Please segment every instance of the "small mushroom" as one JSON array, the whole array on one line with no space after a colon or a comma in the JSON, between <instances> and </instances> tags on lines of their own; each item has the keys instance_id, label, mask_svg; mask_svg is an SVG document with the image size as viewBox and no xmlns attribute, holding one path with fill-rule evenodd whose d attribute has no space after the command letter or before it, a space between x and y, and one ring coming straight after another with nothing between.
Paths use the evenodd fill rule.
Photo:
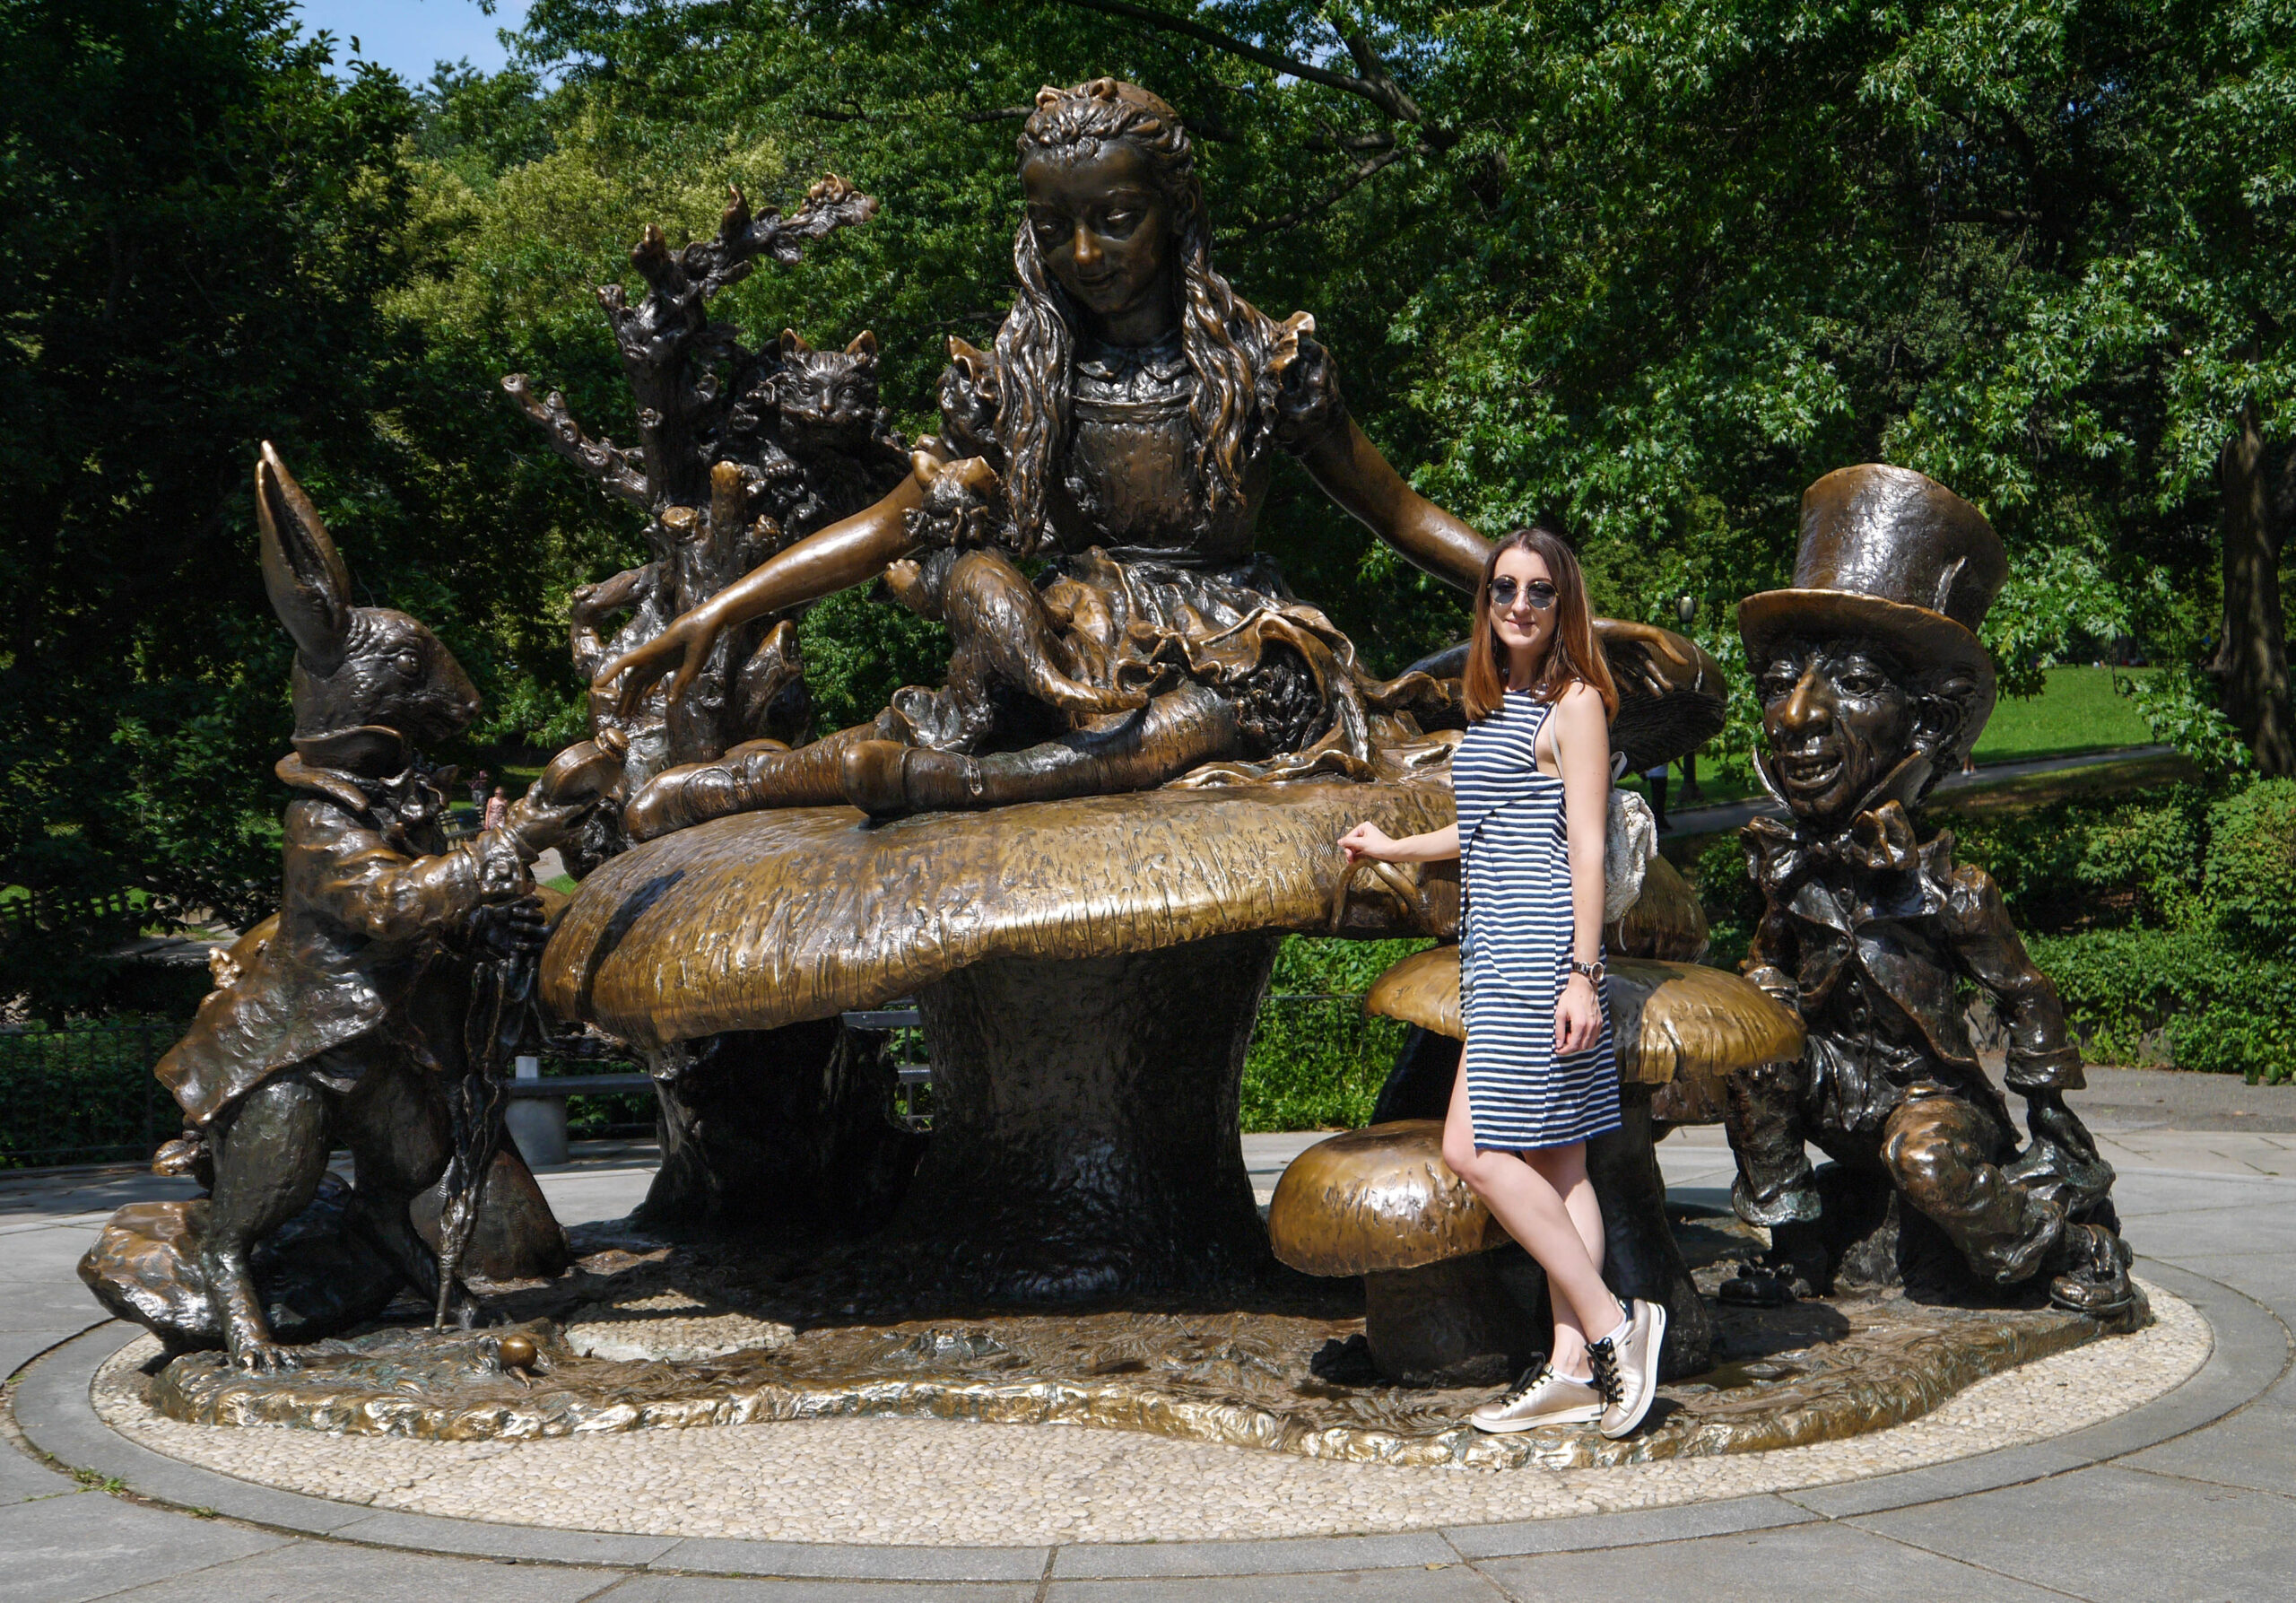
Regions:
<instances>
[{"instance_id":1,"label":"small mushroom","mask_svg":"<svg viewBox=\"0 0 2296 1603\"><path fill-rule=\"evenodd\" d=\"M1484 1384L1511 1374L1540 1337L1503 1285L1492 1251L1509 1240L1482 1202L1441 1159L1441 1121L1418 1119L1378 1125L1330 1137L1300 1154L1286 1170L1274 1191L1267 1220L1271 1242L1278 1259L1297 1270L1321 1276L1361 1275L1366 1290L1366 1337L1373 1362L1383 1375L1406 1384Z\"/></svg>"},{"instance_id":2,"label":"small mushroom","mask_svg":"<svg viewBox=\"0 0 2296 1603\"><path fill-rule=\"evenodd\" d=\"M1622 957L1610 963L1606 987L1617 1062L1622 1083L1656 1087L1652 1116L1666 1124L1719 1122L1724 1114L1726 1081L1732 1072L1800 1058L1805 1039L1797 1015L1747 980L1722 970L1692 963ZM1459 1007L1459 954L1456 945L1438 945L1396 964L1373 983L1364 1003L1366 1012L1410 1023L1435 1033L1465 1039Z\"/></svg>"},{"instance_id":3,"label":"small mushroom","mask_svg":"<svg viewBox=\"0 0 2296 1603\"><path fill-rule=\"evenodd\" d=\"M1673 1379L1702 1371L1710 1360L1711 1324L1665 1218L1665 1185L1652 1149L1657 1128L1722 1119L1730 1074L1800 1056L1805 1036L1798 1017L1747 980L1724 971L1688 963L1622 957L1611 963L1605 989L1622 1087L1619 1129L1589 1141L1586 1160L1606 1222L1606 1275L1622 1294L1664 1302L1670 1316L1661 1375ZM1459 1010L1459 948L1440 945L1397 964L1376 981L1366 999L1366 1011L1405 1020L1433 1034L1465 1038ZM1450 1090L1447 1077L1421 1088L1431 1095Z\"/></svg>"},{"instance_id":4,"label":"small mushroom","mask_svg":"<svg viewBox=\"0 0 2296 1603\"><path fill-rule=\"evenodd\" d=\"M515 1332L502 1336L497 1346L497 1357L504 1371L522 1371L531 1369L538 1356L538 1348L531 1337Z\"/></svg>"}]
</instances>

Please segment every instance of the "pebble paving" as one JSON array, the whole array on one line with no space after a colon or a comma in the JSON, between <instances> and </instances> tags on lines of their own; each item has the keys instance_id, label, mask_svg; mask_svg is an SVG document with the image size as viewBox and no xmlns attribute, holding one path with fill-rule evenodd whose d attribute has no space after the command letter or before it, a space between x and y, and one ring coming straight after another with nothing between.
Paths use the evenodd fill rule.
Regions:
<instances>
[{"instance_id":1,"label":"pebble paving","mask_svg":"<svg viewBox=\"0 0 2296 1603\"><path fill-rule=\"evenodd\" d=\"M150 1337L133 1343L104 1367L93 1386L97 1411L112 1428L151 1450L252 1482L357 1504L459 1519L595 1531L811 1542L981 1546L1255 1538L1373 1533L1610 1512L1726 1498L1895 1473L2055 1436L2117 1416L2172 1390L2198 1370L2212 1348L2208 1325L2188 1303L2148 1285L2156 1323L2130 1337L2094 1343L1975 1383L1921 1419L1861 1437L1776 1451L1586 1470L1420 1468L1335 1462L1108 1430L870 1416L721 1428L662 1429L523 1442L441 1442L277 1428L201 1427L161 1417L141 1400L134 1371L158 1351Z\"/></svg>"}]
</instances>

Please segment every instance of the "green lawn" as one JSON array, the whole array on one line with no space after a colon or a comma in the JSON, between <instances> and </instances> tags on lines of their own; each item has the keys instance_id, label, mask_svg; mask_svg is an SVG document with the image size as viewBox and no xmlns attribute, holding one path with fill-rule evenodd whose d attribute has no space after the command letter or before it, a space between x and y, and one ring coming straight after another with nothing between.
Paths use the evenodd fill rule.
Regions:
<instances>
[{"instance_id":1,"label":"green lawn","mask_svg":"<svg viewBox=\"0 0 2296 1603\"><path fill-rule=\"evenodd\" d=\"M2090 666L2046 669L2043 693L2030 699L2002 697L1974 751L1979 766L2152 744L2155 737L2127 700L2113 689L2114 670ZM1757 795L1760 788L1744 761L1709 754L1700 756L1698 771L1705 804L1721 804ZM1677 768L1670 778L1669 806L1681 807L1682 778ZM1644 788L1637 776L1625 782L1628 788ZM2119 670L2123 676L2140 675L2149 670Z\"/></svg>"},{"instance_id":2,"label":"green lawn","mask_svg":"<svg viewBox=\"0 0 2296 1603\"><path fill-rule=\"evenodd\" d=\"M2116 670L2096 667L2063 667L2046 670L2046 688L2040 695L2029 699L2002 697L1974 751L1979 765L2154 743L2155 737L2129 700L2117 693L2112 684ZM2124 678L2142 676L2150 670L2118 670Z\"/></svg>"}]
</instances>

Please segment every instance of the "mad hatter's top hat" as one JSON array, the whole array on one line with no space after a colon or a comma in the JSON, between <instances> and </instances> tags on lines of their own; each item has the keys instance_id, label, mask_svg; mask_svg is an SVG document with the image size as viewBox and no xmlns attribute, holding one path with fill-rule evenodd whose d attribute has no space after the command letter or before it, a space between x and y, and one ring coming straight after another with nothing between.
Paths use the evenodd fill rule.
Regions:
<instances>
[{"instance_id":1,"label":"mad hatter's top hat","mask_svg":"<svg viewBox=\"0 0 2296 1603\"><path fill-rule=\"evenodd\" d=\"M1738 624L1754 669L1785 640L1870 636L1909 668L1964 675L1970 684L1970 714L1953 755L1964 754L1988 718L1996 696L1995 666L1975 632L2008 573L2005 549L1986 518L1968 502L1919 472L1871 463L1830 473L1805 491L1794 588L1750 596L1738 605Z\"/></svg>"}]
</instances>

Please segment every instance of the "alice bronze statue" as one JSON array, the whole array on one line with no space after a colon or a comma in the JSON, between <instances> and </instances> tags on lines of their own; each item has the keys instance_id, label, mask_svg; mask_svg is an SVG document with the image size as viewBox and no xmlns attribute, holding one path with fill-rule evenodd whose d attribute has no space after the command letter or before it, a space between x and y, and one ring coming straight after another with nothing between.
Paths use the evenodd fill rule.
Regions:
<instances>
[{"instance_id":1,"label":"alice bronze statue","mask_svg":"<svg viewBox=\"0 0 2296 1603\"><path fill-rule=\"evenodd\" d=\"M1013 244L1019 292L989 353L954 340L941 386L942 435L919 441L912 475L876 504L789 546L604 669L597 681L630 703L673 668L674 701L725 630L884 577L896 599L951 625L954 649L947 687L903 690L874 720L796 749L761 740L659 774L631 800L627 823L639 840L715 816L761 807L851 803L880 815L1148 788L1189 774L1211 784L1319 771L1371 778L1442 754L1425 730L1451 721L1455 690L1424 672L1382 683L1358 667L1352 645L1319 612L1295 600L1253 537L1280 452L1292 456L1333 501L1426 571L1471 588L1485 548L1474 530L1410 490L1346 414L1332 364L1303 314L1277 324L1239 298L1212 264L1212 232L1188 137L1171 108L1144 90L1104 77L1075 89L1041 91L1019 141L1026 214ZM1033 584L1014 562L1032 556L1046 562Z\"/></svg>"}]
</instances>

